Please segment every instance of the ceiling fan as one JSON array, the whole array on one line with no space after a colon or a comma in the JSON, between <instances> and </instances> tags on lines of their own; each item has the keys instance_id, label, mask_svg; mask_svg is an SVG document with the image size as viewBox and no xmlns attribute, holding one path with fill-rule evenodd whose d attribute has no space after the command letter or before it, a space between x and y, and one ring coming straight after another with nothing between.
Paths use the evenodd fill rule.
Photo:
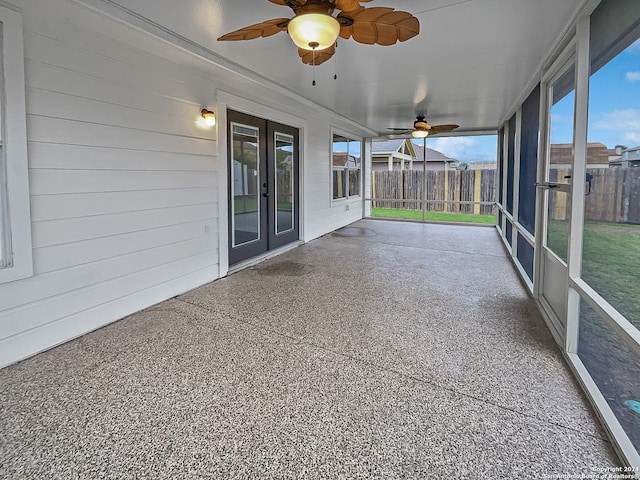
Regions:
<instances>
[{"instance_id":1,"label":"ceiling fan","mask_svg":"<svg viewBox=\"0 0 640 480\"><path fill-rule=\"evenodd\" d=\"M344 39L353 38L356 42L364 44L392 45L399 41L403 42L417 35L420 28L418 19L408 12L399 11L386 7L364 7L359 4L372 0L268 0L272 3L290 7L296 15L292 18L278 18L245 27L219 37L217 41L239 41L271 36L282 31L287 31L293 41L298 47L298 53L303 63L317 66L332 57L335 51L338 36Z\"/></svg>"},{"instance_id":2,"label":"ceiling fan","mask_svg":"<svg viewBox=\"0 0 640 480\"><path fill-rule=\"evenodd\" d=\"M430 135L434 135L443 132L451 131L459 127L459 125L452 124L436 125L431 125L425 121L425 116L418 116L414 122L413 128L388 128L388 130L394 131L394 134L411 134L415 138L424 138Z\"/></svg>"}]
</instances>

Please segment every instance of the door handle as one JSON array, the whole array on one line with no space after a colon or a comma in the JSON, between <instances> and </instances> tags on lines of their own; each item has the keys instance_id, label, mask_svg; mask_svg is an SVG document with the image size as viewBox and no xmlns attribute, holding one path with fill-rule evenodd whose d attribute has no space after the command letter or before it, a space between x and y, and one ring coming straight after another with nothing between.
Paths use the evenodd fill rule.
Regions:
<instances>
[{"instance_id":1,"label":"door handle","mask_svg":"<svg viewBox=\"0 0 640 480\"><path fill-rule=\"evenodd\" d=\"M586 173L586 177L587 187L586 191L585 196L590 195L590 194L592 190L593 174L589 173Z\"/></svg>"},{"instance_id":2,"label":"door handle","mask_svg":"<svg viewBox=\"0 0 640 480\"><path fill-rule=\"evenodd\" d=\"M537 187L551 189L557 188L558 186L559 185L555 183L543 182L538 182L534 184Z\"/></svg>"}]
</instances>

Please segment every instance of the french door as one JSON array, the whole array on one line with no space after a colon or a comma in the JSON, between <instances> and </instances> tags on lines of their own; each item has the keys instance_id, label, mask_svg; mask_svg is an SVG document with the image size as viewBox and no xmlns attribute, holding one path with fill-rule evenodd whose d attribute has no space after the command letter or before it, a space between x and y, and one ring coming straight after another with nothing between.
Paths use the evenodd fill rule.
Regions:
<instances>
[{"instance_id":1,"label":"french door","mask_svg":"<svg viewBox=\"0 0 640 480\"><path fill-rule=\"evenodd\" d=\"M299 135L298 129L246 114L230 110L227 115L228 123L229 233L229 264L233 265L295 241L299 239Z\"/></svg>"}]
</instances>

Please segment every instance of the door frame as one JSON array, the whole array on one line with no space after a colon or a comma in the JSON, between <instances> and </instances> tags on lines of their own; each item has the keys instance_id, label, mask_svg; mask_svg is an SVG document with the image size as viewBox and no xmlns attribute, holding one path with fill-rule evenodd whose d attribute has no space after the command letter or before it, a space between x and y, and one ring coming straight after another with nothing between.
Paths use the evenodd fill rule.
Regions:
<instances>
[{"instance_id":1,"label":"door frame","mask_svg":"<svg viewBox=\"0 0 640 480\"><path fill-rule=\"evenodd\" d=\"M251 115L286 125L296 126L299 131L299 166L298 170L299 192L299 241L282 248L293 248L301 242L306 241L305 214L305 153L307 149L309 125L308 120L254 101L236 95L223 90L216 90L215 95L216 99L215 106L217 121L216 131L217 141L217 167L218 175L217 190L218 210L217 208L218 222L217 242L218 248L219 278L229 275L229 253L228 234L230 226L228 219L228 205L227 150L227 109Z\"/></svg>"},{"instance_id":2,"label":"door frame","mask_svg":"<svg viewBox=\"0 0 640 480\"><path fill-rule=\"evenodd\" d=\"M545 313L544 318L558 345L564 349L567 333L568 312L566 308L562 319L543 294L545 270L551 267L556 270L556 279L563 287L564 306L568 297L569 285L568 281L569 269L557 255L546 247L548 207L548 189L544 185L548 183L548 166L550 162L550 126L552 102L549 92L554 83L573 67L577 73L576 42L572 39L542 77L540 92L540 130L538 151L539 155L536 190L536 219L535 238L533 294L541 310ZM574 78L574 117L573 150L575 152L576 138L576 121L577 85ZM571 186L563 186L557 189L564 192L571 198L572 192ZM571 236L573 213L570 210L569 236ZM575 153L570 162L574 171Z\"/></svg>"},{"instance_id":3,"label":"door frame","mask_svg":"<svg viewBox=\"0 0 640 480\"><path fill-rule=\"evenodd\" d=\"M256 153L258 161L256 190L253 194L257 200L257 221L258 233L257 238L234 247L234 214L233 204L229 203L228 213L229 231L228 241L229 245L229 263L235 267L262 257L299 239L299 178L293 177L292 220L292 228L278 234L277 187L277 167L276 134L290 137L293 148L291 159L291 167L295 173L299 170L299 129L293 126L286 125L259 117L229 109L227 113L227 183L230 203L236 201L232 196L234 189L233 180L234 166L232 162L233 154L231 142L235 126L257 130L257 146Z\"/></svg>"}]
</instances>

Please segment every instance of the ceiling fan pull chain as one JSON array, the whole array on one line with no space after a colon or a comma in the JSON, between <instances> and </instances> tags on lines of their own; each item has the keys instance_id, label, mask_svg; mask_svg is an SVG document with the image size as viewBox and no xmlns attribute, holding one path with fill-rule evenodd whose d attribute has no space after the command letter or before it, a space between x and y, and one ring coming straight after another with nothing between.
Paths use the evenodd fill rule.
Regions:
<instances>
[{"instance_id":1,"label":"ceiling fan pull chain","mask_svg":"<svg viewBox=\"0 0 640 480\"><path fill-rule=\"evenodd\" d=\"M335 54L334 57L334 80L337 80L337 62ZM337 49L337 41L334 45L334 48Z\"/></svg>"},{"instance_id":2,"label":"ceiling fan pull chain","mask_svg":"<svg viewBox=\"0 0 640 480\"><path fill-rule=\"evenodd\" d=\"M313 77L312 86L316 86L315 73L315 47L312 51L312 67Z\"/></svg>"}]
</instances>

